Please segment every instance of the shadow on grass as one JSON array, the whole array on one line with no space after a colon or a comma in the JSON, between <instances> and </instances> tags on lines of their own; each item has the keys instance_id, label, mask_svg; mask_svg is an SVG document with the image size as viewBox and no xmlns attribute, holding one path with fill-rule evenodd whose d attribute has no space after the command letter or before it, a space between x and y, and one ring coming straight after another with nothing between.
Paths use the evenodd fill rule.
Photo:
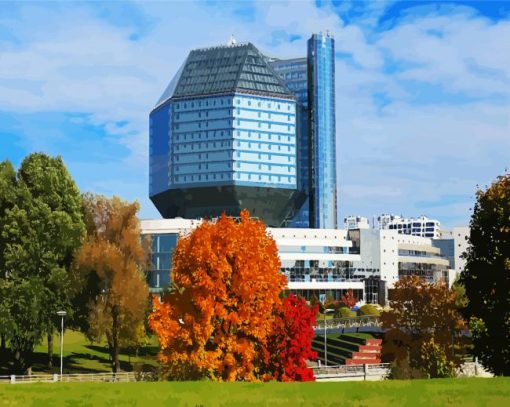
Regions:
<instances>
[{"instance_id":1,"label":"shadow on grass","mask_svg":"<svg viewBox=\"0 0 510 407\"><path fill-rule=\"evenodd\" d=\"M64 356L63 361L63 371L65 374L82 373L104 373L111 372L112 362L107 348L103 346L93 345L85 345L84 348L88 349L92 352L73 352ZM154 357L154 365L146 361L135 362L130 360L136 358L134 350L122 350L121 355L123 359L127 357L128 361L120 359L120 369L125 372L138 371L152 371L156 369L156 362L155 357L158 351L157 347L153 347L141 348L138 353L138 357ZM58 354L54 355L52 359L52 368L48 368L48 358L46 353L42 352L34 352L32 356L32 369L34 373L38 373L51 374L60 372L60 358ZM14 361L11 352L2 352L0 355L0 375L9 375L14 373Z\"/></svg>"}]
</instances>

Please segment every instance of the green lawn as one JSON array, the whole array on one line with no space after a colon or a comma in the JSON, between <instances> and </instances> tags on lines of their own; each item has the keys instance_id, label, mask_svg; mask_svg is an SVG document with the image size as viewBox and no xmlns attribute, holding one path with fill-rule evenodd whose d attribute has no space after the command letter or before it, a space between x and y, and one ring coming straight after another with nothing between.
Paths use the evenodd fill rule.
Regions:
<instances>
[{"instance_id":1,"label":"green lawn","mask_svg":"<svg viewBox=\"0 0 510 407\"><path fill-rule=\"evenodd\" d=\"M490 379L447 379L404 381L314 383L231 383L196 382L120 383L93 384L95 383L0 385L0 406L25 406L29 405L46 406L95 406L99 405L118 406L198 406L338 406L441 406L445 405L460 406L488 406L493 407L510 405L510 378L494 378Z\"/></svg>"},{"instance_id":2,"label":"green lawn","mask_svg":"<svg viewBox=\"0 0 510 407\"><path fill-rule=\"evenodd\" d=\"M111 371L111 364L105 342L97 343L90 343L81 333L69 330L64 333L64 373L78 373L107 372ZM126 371L131 371L135 368L146 370L154 369L158 364L156 358L159 348L156 337L152 337L148 345L139 349L137 357L134 350L123 350L120 356L121 370ZM50 373L58 373L60 365L60 336L55 334L53 347L54 353L53 361L54 367L50 372L47 368L47 344L46 340L35 348L33 371L34 374L43 372ZM4 366L0 366L0 375L9 373Z\"/></svg>"}]
</instances>

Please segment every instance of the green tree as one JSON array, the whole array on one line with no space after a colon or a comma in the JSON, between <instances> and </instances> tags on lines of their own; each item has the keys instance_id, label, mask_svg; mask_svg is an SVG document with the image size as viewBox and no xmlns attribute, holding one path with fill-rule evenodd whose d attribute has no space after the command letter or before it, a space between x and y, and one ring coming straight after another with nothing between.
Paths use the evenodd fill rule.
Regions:
<instances>
[{"instance_id":1,"label":"green tree","mask_svg":"<svg viewBox=\"0 0 510 407\"><path fill-rule=\"evenodd\" d=\"M5 356L1 359L6 361L6 344L9 334L12 330L12 320L10 316L10 309L12 298L11 282L8 279L8 274L6 269L4 256L5 248L7 242L2 233L4 229L6 220L6 211L14 206L16 199L16 190L17 186L16 173L12 165L9 161L0 162L0 354Z\"/></svg>"},{"instance_id":2,"label":"green tree","mask_svg":"<svg viewBox=\"0 0 510 407\"><path fill-rule=\"evenodd\" d=\"M497 375L510 375L510 173L499 177L486 191L481 190L477 191L477 199L470 225L470 232L469 245L466 255L466 265L461 275L461 282L464 286L468 302L465 311L466 317L471 318L470 323L473 338L474 352L488 370Z\"/></svg>"},{"instance_id":3,"label":"green tree","mask_svg":"<svg viewBox=\"0 0 510 407\"><path fill-rule=\"evenodd\" d=\"M70 295L69 269L75 250L81 243L85 230L82 214L80 193L60 157L53 158L43 154L36 153L28 156L24 159L18 171L15 204L6 210L3 219L2 239L3 243L3 265L9 281L15 288L31 286L33 309L29 314L18 303L18 296L11 304L10 314L12 322L17 328L12 330L10 344L20 370L29 369L33 346L42 339L43 332L48 336L49 365L52 358L52 336L59 321L56 312L60 309L69 309Z\"/></svg>"},{"instance_id":4,"label":"green tree","mask_svg":"<svg viewBox=\"0 0 510 407\"><path fill-rule=\"evenodd\" d=\"M95 195L85 195L84 202L88 238L76 254L74 265L73 281L77 289L78 298L83 300L78 306L82 315L86 316L80 323L91 340L99 340L105 335L112 360L112 369L114 373L120 371L119 348L140 344L145 338L144 322L148 313L148 289L144 273L147 267L150 253L147 246L142 244L139 221L136 215L139 209L138 203L127 203L116 197L110 199Z\"/></svg>"},{"instance_id":5,"label":"green tree","mask_svg":"<svg viewBox=\"0 0 510 407\"><path fill-rule=\"evenodd\" d=\"M454 281L451 288L455 293L456 299L456 304L457 308L461 311L466 307L468 302L464 285L460 282L460 276L458 276Z\"/></svg>"}]
</instances>

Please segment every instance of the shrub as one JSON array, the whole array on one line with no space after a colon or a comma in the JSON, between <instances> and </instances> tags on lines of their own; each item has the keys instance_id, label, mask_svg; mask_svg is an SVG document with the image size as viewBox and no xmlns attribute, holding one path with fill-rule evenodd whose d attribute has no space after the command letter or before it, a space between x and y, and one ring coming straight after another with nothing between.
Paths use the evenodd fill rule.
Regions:
<instances>
[{"instance_id":1,"label":"shrub","mask_svg":"<svg viewBox=\"0 0 510 407\"><path fill-rule=\"evenodd\" d=\"M356 317L356 313L348 308L349 307L343 307L339 309L336 315L339 318L347 318Z\"/></svg>"},{"instance_id":2,"label":"shrub","mask_svg":"<svg viewBox=\"0 0 510 407\"><path fill-rule=\"evenodd\" d=\"M448 358L443 347L435 342L433 337L428 341L423 343L421 347L421 359L422 371L430 378L441 378L456 377L456 364Z\"/></svg>"},{"instance_id":3,"label":"shrub","mask_svg":"<svg viewBox=\"0 0 510 407\"><path fill-rule=\"evenodd\" d=\"M363 305L358 311L358 315L361 316L366 316L370 315L375 316L380 316L380 312L378 308L375 306L371 304L365 304L367 305Z\"/></svg>"}]
</instances>

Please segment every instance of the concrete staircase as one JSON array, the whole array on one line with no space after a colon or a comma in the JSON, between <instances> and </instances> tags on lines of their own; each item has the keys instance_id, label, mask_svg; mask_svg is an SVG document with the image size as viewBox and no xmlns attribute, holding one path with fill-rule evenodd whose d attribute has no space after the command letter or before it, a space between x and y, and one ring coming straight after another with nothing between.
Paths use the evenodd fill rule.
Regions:
<instances>
[{"instance_id":1,"label":"concrete staircase","mask_svg":"<svg viewBox=\"0 0 510 407\"><path fill-rule=\"evenodd\" d=\"M382 339L364 338L347 335L341 335L336 338L328 337L327 343L328 355L328 365L334 364L345 365L377 364L381 363L381 349ZM312 349L317 352L319 361L324 365L324 339L322 336L314 337L312 344Z\"/></svg>"},{"instance_id":2,"label":"concrete staircase","mask_svg":"<svg viewBox=\"0 0 510 407\"><path fill-rule=\"evenodd\" d=\"M366 339L343 335L341 335L339 339L357 346L357 351L352 352L351 357L345 360L345 365L379 364L381 363L381 359L382 339Z\"/></svg>"}]
</instances>

